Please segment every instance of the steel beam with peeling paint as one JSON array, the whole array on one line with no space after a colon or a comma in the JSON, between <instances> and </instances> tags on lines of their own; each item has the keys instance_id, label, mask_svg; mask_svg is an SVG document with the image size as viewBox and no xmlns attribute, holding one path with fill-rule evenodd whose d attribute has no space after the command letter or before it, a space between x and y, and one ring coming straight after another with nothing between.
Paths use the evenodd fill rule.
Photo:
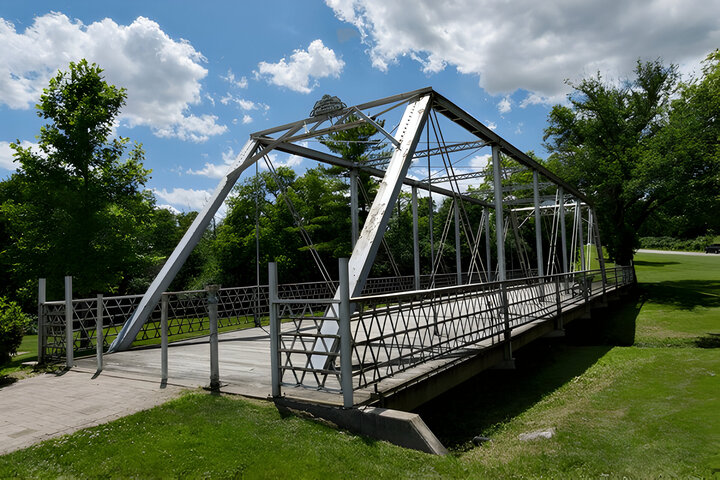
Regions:
<instances>
[{"instance_id":1,"label":"steel beam with peeling paint","mask_svg":"<svg viewBox=\"0 0 720 480\"><path fill-rule=\"evenodd\" d=\"M430 94L410 102L406 108L399 126L397 139L400 146L393 154L380 185L348 264L350 297L359 296L365 284L398 197L430 110ZM321 334L335 335L338 331L338 322L324 321L321 327ZM328 357L324 355L313 355L309 361L313 368L324 368ZM323 351L326 345L317 341L312 350ZM335 299L339 299L339 292L336 292Z\"/></svg>"},{"instance_id":2,"label":"steel beam with peeling paint","mask_svg":"<svg viewBox=\"0 0 720 480\"><path fill-rule=\"evenodd\" d=\"M190 254L197 244L216 213L244 170L254 163L255 152L260 144L254 140L249 140L243 148L236 162L217 187L211 199L197 216L144 295L130 320L126 322L109 348L108 353L129 348L159 301L163 292L167 289Z\"/></svg>"}]
</instances>

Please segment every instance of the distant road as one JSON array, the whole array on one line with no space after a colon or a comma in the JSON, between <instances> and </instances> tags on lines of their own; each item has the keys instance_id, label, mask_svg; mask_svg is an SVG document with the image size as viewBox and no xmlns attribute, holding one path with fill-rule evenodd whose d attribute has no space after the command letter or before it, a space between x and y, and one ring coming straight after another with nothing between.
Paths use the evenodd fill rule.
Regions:
<instances>
[{"instance_id":1,"label":"distant road","mask_svg":"<svg viewBox=\"0 0 720 480\"><path fill-rule=\"evenodd\" d=\"M665 254L687 255L694 256L715 256L720 257L720 255L701 253L703 252L697 252L675 251L658 250L648 249L640 249L636 251L639 253Z\"/></svg>"}]
</instances>

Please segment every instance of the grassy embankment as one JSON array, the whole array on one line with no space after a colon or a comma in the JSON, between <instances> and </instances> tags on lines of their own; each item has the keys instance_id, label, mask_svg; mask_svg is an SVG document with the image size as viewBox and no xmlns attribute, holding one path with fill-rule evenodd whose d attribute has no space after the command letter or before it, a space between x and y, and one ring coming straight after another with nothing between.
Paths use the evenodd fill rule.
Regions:
<instances>
[{"instance_id":1,"label":"grassy embankment","mask_svg":"<svg viewBox=\"0 0 720 480\"><path fill-rule=\"evenodd\" d=\"M454 454L442 459L337 431L323 425L292 416L283 417L269 404L194 392L166 405L0 457L0 477L105 477L394 478L586 478L711 477L720 473L720 293L720 257L695 257L645 254L636 256L641 293L621 308L611 309L588 323L569 324L567 339L540 342L517 354L517 371L488 371L419 411ZM524 442L517 440L520 433L555 428L555 437ZM493 441L474 448L469 439L478 434L488 435Z\"/></svg>"}]
</instances>

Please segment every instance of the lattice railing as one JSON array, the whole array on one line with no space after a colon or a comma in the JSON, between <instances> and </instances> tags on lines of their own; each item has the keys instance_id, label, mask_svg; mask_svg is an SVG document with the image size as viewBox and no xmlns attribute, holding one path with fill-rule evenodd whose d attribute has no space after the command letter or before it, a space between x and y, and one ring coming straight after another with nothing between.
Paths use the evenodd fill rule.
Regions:
<instances>
[{"instance_id":1,"label":"lattice railing","mask_svg":"<svg viewBox=\"0 0 720 480\"><path fill-rule=\"evenodd\" d=\"M268 285L224 288L220 289L218 297L218 324L220 328L267 322L269 309ZM169 337L207 334L208 322L206 292L202 290L174 292L168 293L169 311ZM41 304L40 311L43 346L41 356L43 361L55 361L65 357L66 345L65 301L51 301ZM73 319L73 338L74 352L79 353L94 350L96 345L97 298L72 299ZM104 296L102 300L104 347L109 346L140 303L142 295ZM285 298L315 299L333 297L339 282L306 282L279 285L279 293ZM363 293L382 293L412 288L414 283L413 276L368 279ZM160 319L161 313L158 303L136 337L136 344L157 341L161 336Z\"/></svg>"},{"instance_id":2,"label":"lattice railing","mask_svg":"<svg viewBox=\"0 0 720 480\"><path fill-rule=\"evenodd\" d=\"M504 342L516 328L540 320L558 319L562 310L585 303L615 288L633 282L633 267L618 267L606 271L608 282L603 282L603 272L598 270L487 283L349 298L355 310L348 320L351 349L345 358L351 358L352 390L367 388L401 372L433 360L444 358L453 360L476 354L478 349ZM301 386L336 393L342 382L340 372L343 359L339 345L342 341L336 307L330 299L308 303L299 299L290 300L279 298L277 302L279 321L285 321L280 337L280 370L281 385Z\"/></svg>"}]
</instances>

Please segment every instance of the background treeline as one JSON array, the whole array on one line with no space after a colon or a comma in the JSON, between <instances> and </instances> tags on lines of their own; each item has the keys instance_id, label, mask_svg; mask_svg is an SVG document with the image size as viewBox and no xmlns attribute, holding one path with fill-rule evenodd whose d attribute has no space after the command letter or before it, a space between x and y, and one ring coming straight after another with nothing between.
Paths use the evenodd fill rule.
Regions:
<instances>
[{"instance_id":1,"label":"background treeline","mask_svg":"<svg viewBox=\"0 0 720 480\"><path fill-rule=\"evenodd\" d=\"M674 251L686 251L703 252L708 245L715 243L720 243L720 236L710 234L691 239L686 239L666 236L654 237L640 237L640 247L648 249L654 249Z\"/></svg>"}]
</instances>

